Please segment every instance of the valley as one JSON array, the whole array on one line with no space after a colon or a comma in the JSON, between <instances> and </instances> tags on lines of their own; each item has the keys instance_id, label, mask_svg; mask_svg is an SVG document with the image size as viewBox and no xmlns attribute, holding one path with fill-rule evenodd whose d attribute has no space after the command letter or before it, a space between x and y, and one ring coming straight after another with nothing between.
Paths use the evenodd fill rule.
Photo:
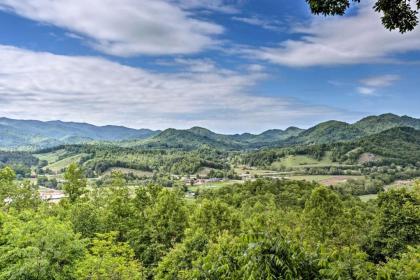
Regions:
<instances>
[{"instance_id":1,"label":"valley","mask_svg":"<svg viewBox=\"0 0 420 280\"><path fill-rule=\"evenodd\" d=\"M63 182L63 175L70 163L77 163L83 167L91 187L98 187L109 181L113 172L120 172L131 187L139 187L154 183L169 187L182 187L188 192L265 178L314 181L356 195L375 195L389 185L402 180L409 180L420 176L420 120L405 116L385 115L368 117L353 124L331 121L320 124L306 130L293 127L285 130L271 130L258 135L249 134L225 135L215 133L203 128L195 127L188 130L169 129L161 132L151 132L151 130L134 130L122 128L112 128L117 131L123 131L123 135L113 134L114 140L99 141L59 144L40 149L24 146L18 147L19 152L10 147L4 146L0 161L4 165L9 165L16 169L21 179L28 178L40 187L59 189ZM83 124L71 124L76 130L69 130L64 138L69 139L80 133L82 126L91 135L105 129ZM38 125L37 131L50 131L57 123L34 122ZM16 127L18 123L23 130L28 126L24 121L7 121ZM60 128L51 133L62 134L63 127L68 128L70 124L60 123ZM140 133L140 138L124 140L124 137L134 137L133 133ZM145 137L145 131L153 134ZM57 135L50 139L59 139Z\"/></svg>"},{"instance_id":2,"label":"valley","mask_svg":"<svg viewBox=\"0 0 420 280\"><path fill-rule=\"evenodd\" d=\"M418 196L420 184L420 119L386 114L365 118L353 124L329 121L307 129L290 128L285 130L274 129L258 134L223 135L199 127L183 130L170 129L137 138L123 129L123 135L114 134L104 140L83 137L75 142L74 135L81 132L69 130L67 136L39 136L11 146L9 140L0 142L0 194L4 210L0 214L0 232L15 248L14 237L7 228L16 228L21 239L39 240L38 232L51 236L46 243L62 240L74 247L84 240L91 240L94 247L80 247L82 257L75 256L91 265L82 250L98 250L96 246L114 246L127 251L123 266L127 270L127 260L136 263L132 273L140 273L138 279L184 279L182 275L189 275L187 279L242 279L244 275L265 275L258 260L265 255L281 260L295 258L310 265L272 263L270 259L262 261L273 268L275 275L285 275L277 279L355 279L346 267L354 269L356 261L362 279L372 279L382 273L394 274L397 269L391 266L396 261L407 275L418 270L409 261L416 263L417 251L411 247L419 244ZM213 265L224 268L224 249L229 259L235 263L225 274L201 268ZM114 262L121 260L121 255L108 257ZM305 273L313 273L314 277L298 278ZM297 271L284 273L290 266ZM27 215L31 215L31 223L26 224ZM41 144L34 139L48 139ZM26 135L23 125L19 134ZM250 262L254 267L244 271ZM46 129L42 124L37 133ZM10 250L0 244L0 250ZM73 265L77 271L82 264ZM112 250L106 247L103 254ZM92 130L103 129L89 126ZM14 260L7 258L7 264Z\"/></svg>"}]
</instances>

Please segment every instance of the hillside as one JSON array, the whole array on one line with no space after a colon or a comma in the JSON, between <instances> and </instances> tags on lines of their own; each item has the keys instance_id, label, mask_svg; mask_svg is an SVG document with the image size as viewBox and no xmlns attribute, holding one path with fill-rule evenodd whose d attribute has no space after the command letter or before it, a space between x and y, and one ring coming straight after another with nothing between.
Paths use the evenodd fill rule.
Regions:
<instances>
[{"instance_id":1,"label":"hillside","mask_svg":"<svg viewBox=\"0 0 420 280\"><path fill-rule=\"evenodd\" d=\"M120 126L95 126L90 124L82 123L55 121L50 121L46 122L31 120L17 120L5 118L0 118L0 148L42 148L55 146L63 144L72 144L89 142L94 141L117 141L131 139L143 139L158 133L148 129L133 129Z\"/></svg>"},{"instance_id":2,"label":"hillside","mask_svg":"<svg viewBox=\"0 0 420 280\"><path fill-rule=\"evenodd\" d=\"M334 121L329 121L317 125L303 132L296 137L292 138L285 143L296 144L315 144L332 143L340 141L349 141L361 137L364 133L359 129L350 124L344 122Z\"/></svg>"},{"instance_id":3,"label":"hillside","mask_svg":"<svg viewBox=\"0 0 420 280\"><path fill-rule=\"evenodd\" d=\"M309 145L328 144L340 142L350 142L397 127L409 127L420 130L420 120L406 116L399 116L391 114L384 115L367 117L353 124L332 120L318 124L306 130L295 127L290 127L285 130L277 129L268 130L260 134L247 133L230 135L216 133L205 128L195 127L186 130L168 129L161 131L155 131L148 129L133 129L120 126L96 126L84 123L53 121L46 122L30 120L16 120L5 118L0 118L0 149L18 149L23 150L53 147L65 144L77 144L108 141L122 141L117 144L126 147L171 148L193 149L205 145L216 149L233 150L259 149L266 147L286 147L298 145Z\"/></svg>"},{"instance_id":4,"label":"hillside","mask_svg":"<svg viewBox=\"0 0 420 280\"><path fill-rule=\"evenodd\" d=\"M392 114L385 114L378 116L371 116L364 118L353 125L355 127L359 129L368 134L373 134L396 127L411 127L420 130L420 119L417 119L406 116L399 116Z\"/></svg>"},{"instance_id":5,"label":"hillside","mask_svg":"<svg viewBox=\"0 0 420 280\"><path fill-rule=\"evenodd\" d=\"M143 146L151 148L174 148L193 149L205 145L218 149L237 150L253 148L259 148L272 145L297 135L304 130L294 127L292 127L285 130L269 130L257 135L248 133L231 135L219 134L201 127L194 127L186 130L168 129L150 138L144 140L131 142L128 146Z\"/></svg>"},{"instance_id":6,"label":"hillside","mask_svg":"<svg viewBox=\"0 0 420 280\"><path fill-rule=\"evenodd\" d=\"M337 121L329 121L321 123L304 131L297 136L286 140L279 144L284 146L298 144L327 144L345 141L353 141L366 136L372 135L397 127L410 127L416 129L420 129L420 119L417 119L406 116L399 116L392 114L385 114L377 116L369 116L353 124Z\"/></svg>"},{"instance_id":7,"label":"hillside","mask_svg":"<svg viewBox=\"0 0 420 280\"><path fill-rule=\"evenodd\" d=\"M371 136L366 137L356 143L362 151L378 155L387 160L397 160L403 162L409 162L415 164L420 162L420 130L408 127L396 127Z\"/></svg>"},{"instance_id":8,"label":"hillside","mask_svg":"<svg viewBox=\"0 0 420 280\"><path fill-rule=\"evenodd\" d=\"M242 147L241 143L232 139L226 135L217 134L206 129L196 127L188 130L167 129L155 136L139 142L135 141L131 146L141 146L151 148L171 148L194 149L204 145L219 149L241 149Z\"/></svg>"}]
</instances>

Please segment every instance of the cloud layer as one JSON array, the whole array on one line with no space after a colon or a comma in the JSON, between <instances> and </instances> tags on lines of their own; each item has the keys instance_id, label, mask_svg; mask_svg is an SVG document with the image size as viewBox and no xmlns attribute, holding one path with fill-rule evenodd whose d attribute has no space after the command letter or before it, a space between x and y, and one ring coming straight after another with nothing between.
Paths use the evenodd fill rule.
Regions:
<instances>
[{"instance_id":1,"label":"cloud layer","mask_svg":"<svg viewBox=\"0 0 420 280\"><path fill-rule=\"evenodd\" d=\"M240 73L219 68L212 63L199 61L195 65L192 60L177 61L192 69L181 74L166 74L150 72L143 69L130 67L96 57L74 57L34 52L13 47L0 45L0 98L5 105L0 107L0 115L18 118L31 118L48 120L55 119L92 122L98 124L123 124L136 127L162 128L173 127L184 128L196 125L200 125L226 132L236 131L259 131L270 128L304 123L311 124L317 120L343 116L338 110L320 106L310 106L289 98L252 96L254 86L266 79L267 75L260 71L246 71Z\"/></svg>"},{"instance_id":2,"label":"cloud layer","mask_svg":"<svg viewBox=\"0 0 420 280\"><path fill-rule=\"evenodd\" d=\"M386 74L388 75L375 76L369 77L361 80L360 83L362 86L358 87L357 90L360 94L365 95L378 95L377 92L378 89L388 87L392 85L399 80L400 80L400 76L399 75L391 74Z\"/></svg>"},{"instance_id":3,"label":"cloud layer","mask_svg":"<svg viewBox=\"0 0 420 280\"><path fill-rule=\"evenodd\" d=\"M88 0L54 0L0 0L0 10L7 11L32 20L64 28L79 36L83 36L92 47L104 53L119 56L133 56L142 54L155 55L188 54L195 53L218 43L216 37L224 31L222 26L201 19L197 19L185 9L198 8L226 10L230 9L220 1L209 0L201 2L190 0Z\"/></svg>"},{"instance_id":4,"label":"cloud layer","mask_svg":"<svg viewBox=\"0 0 420 280\"><path fill-rule=\"evenodd\" d=\"M261 59L277 64L298 67L354 64L388 62L394 59L394 55L410 51L416 51L420 50L420 29L405 34L401 34L396 31L391 32L387 30L381 25L380 15L372 10L372 0L360 5L356 15L341 17L330 17L326 18L318 17L313 17L309 25L303 26L296 26L294 29L295 33L303 35L298 39L292 39L282 42L276 47L267 47L252 51L253 55Z\"/></svg>"}]
</instances>

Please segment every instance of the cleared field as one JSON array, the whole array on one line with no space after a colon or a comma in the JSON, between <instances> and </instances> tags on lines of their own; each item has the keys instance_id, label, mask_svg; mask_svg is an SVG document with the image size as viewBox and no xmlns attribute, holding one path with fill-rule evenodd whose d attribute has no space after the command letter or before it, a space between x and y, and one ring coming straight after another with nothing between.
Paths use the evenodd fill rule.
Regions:
<instances>
[{"instance_id":1,"label":"cleared field","mask_svg":"<svg viewBox=\"0 0 420 280\"><path fill-rule=\"evenodd\" d=\"M378 195L376 194L371 194L367 195L363 195L358 197L364 202L366 202L373 199L376 199Z\"/></svg>"},{"instance_id":2,"label":"cleared field","mask_svg":"<svg viewBox=\"0 0 420 280\"><path fill-rule=\"evenodd\" d=\"M294 173L292 172L282 172L265 169L260 169L251 167L243 166L239 166L241 167L237 167L234 169L236 173L240 175L243 174L247 174L253 176L284 176L289 175Z\"/></svg>"},{"instance_id":3,"label":"cleared field","mask_svg":"<svg viewBox=\"0 0 420 280\"><path fill-rule=\"evenodd\" d=\"M360 179L364 177L362 176L357 176L339 175L335 176L331 175L301 175L297 176L290 176L284 177L291 180L296 180L315 181L321 183L319 184L328 185L334 185L348 181L350 179Z\"/></svg>"},{"instance_id":4,"label":"cleared field","mask_svg":"<svg viewBox=\"0 0 420 280\"><path fill-rule=\"evenodd\" d=\"M419 178L415 178L417 179L404 180L400 180L396 181L393 183L384 187L385 191L388 191L394 189L398 189L405 188L408 190L412 190L415 182L417 180L419 180ZM379 194L373 194L369 195L365 195L359 196L360 199L365 202L370 200L372 199L376 199L378 195Z\"/></svg>"},{"instance_id":5,"label":"cleared field","mask_svg":"<svg viewBox=\"0 0 420 280\"><path fill-rule=\"evenodd\" d=\"M237 183L243 183L243 181L239 180L227 180L229 181L218 182L205 184L199 185L189 186L188 189L190 191L195 192L198 190L212 189L216 189L230 185Z\"/></svg>"},{"instance_id":6,"label":"cleared field","mask_svg":"<svg viewBox=\"0 0 420 280\"><path fill-rule=\"evenodd\" d=\"M45 167L45 168L49 168L51 170L56 173L58 173L63 169L67 167L72 163L75 162L79 162L82 157L86 155L87 154L79 154L77 155L71 156L55 162Z\"/></svg>"},{"instance_id":7,"label":"cleared field","mask_svg":"<svg viewBox=\"0 0 420 280\"><path fill-rule=\"evenodd\" d=\"M322 160L317 160L308 156L302 155L290 155L280 160L275 162L271 165L272 169L292 168L303 167L315 167L334 166L338 166L339 164L332 161L329 155L328 154L321 159Z\"/></svg>"},{"instance_id":8,"label":"cleared field","mask_svg":"<svg viewBox=\"0 0 420 280\"><path fill-rule=\"evenodd\" d=\"M204 177L208 175L211 170L214 170L211 168L205 167L203 168L202 168L198 171L196 175L198 175L202 177Z\"/></svg>"},{"instance_id":9,"label":"cleared field","mask_svg":"<svg viewBox=\"0 0 420 280\"><path fill-rule=\"evenodd\" d=\"M139 177L149 177L153 176L153 172L144 171L132 169L126 168L122 168L112 167L114 168L110 168L105 172L104 172L102 176L109 175L113 172L120 172L124 174L128 174L131 173Z\"/></svg>"},{"instance_id":10,"label":"cleared field","mask_svg":"<svg viewBox=\"0 0 420 280\"><path fill-rule=\"evenodd\" d=\"M60 157L66 154L66 152L63 148L62 150L58 150L54 152L48 153L38 154L34 154L34 156L38 158L40 160L45 160L50 164L52 164L58 161Z\"/></svg>"},{"instance_id":11,"label":"cleared field","mask_svg":"<svg viewBox=\"0 0 420 280\"><path fill-rule=\"evenodd\" d=\"M413 188L415 181L419 180L419 178L415 178L417 179L404 180L400 180L396 181L393 183L384 187L386 191L387 190L394 189L405 188L409 189L409 190Z\"/></svg>"}]
</instances>

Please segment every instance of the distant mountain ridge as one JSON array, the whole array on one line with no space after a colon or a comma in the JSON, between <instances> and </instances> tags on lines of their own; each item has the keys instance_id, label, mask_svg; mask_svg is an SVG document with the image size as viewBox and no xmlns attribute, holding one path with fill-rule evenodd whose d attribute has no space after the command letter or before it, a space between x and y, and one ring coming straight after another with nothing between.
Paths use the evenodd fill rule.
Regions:
<instances>
[{"instance_id":1,"label":"distant mountain ridge","mask_svg":"<svg viewBox=\"0 0 420 280\"><path fill-rule=\"evenodd\" d=\"M400 116L392 114L382 114L384 115L366 117L353 124L334 120L321 123L306 130L291 126L285 130L277 129L268 130L260 134L254 134L248 133L228 135L224 134L219 134L202 127L194 127L184 130L170 128L163 131L155 131L148 129L134 129L121 126L97 126L85 123L54 121L45 122L32 120L17 120L5 118L0 118L0 149L38 149L52 147L67 144L77 144L101 141L122 141L117 145L128 146L140 146L152 148L196 148L202 145L207 145L214 148L235 150L244 149L256 149L264 147L316 144L326 144L340 142L352 141L397 127L409 127L420 131L420 119L413 118L408 116Z\"/></svg>"},{"instance_id":2,"label":"distant mountain ridge","mask_svg":"<svg viewBox=\"0 0 420 280\"><path fill-rule=\"evenodd\" d=\"M147 129L134 129L121 126L97 126L85 123L68 122L58 121L47 121L47 122L32 120L18 120L6 118L0 118L0 147L5 148L42 148L55 146L63 144L73 144L90 142L95 141L118 141L134 139L143 139L154 135L160 132Z\"/></svg>"},{"instance_id":3,"label":"distant mountain ridge","mask_svg":"<svg viewBox=\"0 0 420 280\"><path fill-rule=\"evenodd\" d=\"M201 127L195 127L185 130L167 129L158 134L153 137L142 140L131 144L134 145L156 148L189 148L191 149L199 147L201 145L207 145L214 148L236 150L234 149L258 148L271 145L278 142L300 134L304 130L295 127L291 127L285 130L275 129L266 131L260 134L256 135L248 133L231 135L219 134Z\"/></svg>"},{"instance_id":4,"label":"distant mountain ridge","mask_svg":"<svg viewBox=\"0 0 420 280\"><path fill-rule=\"evenodd\" d=\"M337 142L356 140L366 136L373 135L397 127L409 127L420 131L420 119L418 119L406 116L400 116L388 113L377 116L371 116L364 118L353 124L337 121L330 121L324 122L306 130L297 136L288 139L283 145L302 144L327 144Z\"/></svg>"}]
</instances>

